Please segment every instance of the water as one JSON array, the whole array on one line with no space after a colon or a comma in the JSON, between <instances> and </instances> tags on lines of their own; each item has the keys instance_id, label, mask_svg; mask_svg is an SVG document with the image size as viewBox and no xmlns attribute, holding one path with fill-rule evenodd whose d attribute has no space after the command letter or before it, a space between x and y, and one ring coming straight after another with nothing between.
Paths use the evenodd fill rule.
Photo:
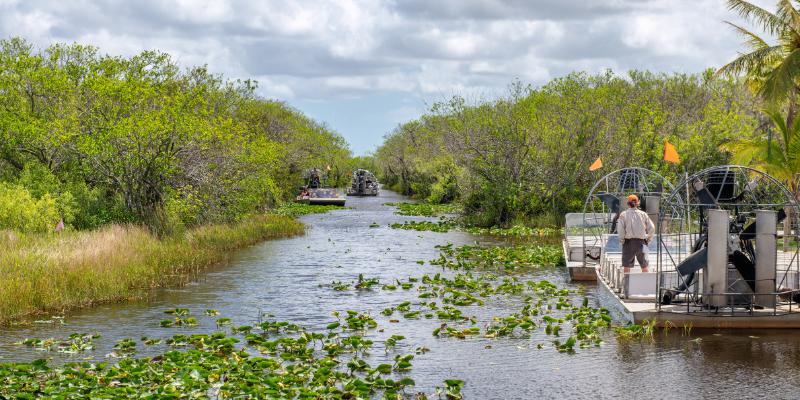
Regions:
<instances>
[{"instance_id":1,"label":"water","mask_svg":"<svg viewBox=\"0 0 800 400\"><path fill-rule=\"evenodd\" d=\"M417 383L415 391L430 392L445 379L462 379L467 382L463 392L468 399L591 398L680 398L688 395L704 398L794 398L800 389L800 337L794 331L693 331L688 336L677 330L668 335L657 335L655 341L618 342L611 333L606 335L603 347L580 350L575 354L561 354L550 348L537 350L535 344L553 339L538 333L529 338L472 339L434 338L430 332L440 324L436 319L407 320L397 316L385 317L379 311L417 297L412 291L334 291L327 285L334 280L352 283L361 272L366 277L379 277L382 283L439 271L435 267L418 265L416 261L437 258L436 244L469 244L480 238L460 232L441 233L393 230L387 224L420 218L399 216L382 203L404 200L395 194L384 190L379 198L347 198L352 209L302 217L310 227L306 236L263 243L236 253L229 263L203 274L201 280L182 288L158 291L148 300L96 307L66 315L66 324L33 324L6 328L0 332L0 361L23 361L46 357L56 362L85 358L104 358L119 339L146 337L168 337L182 330L158 326L166 308L190 308L202 324L190 331L214 331L214 317L202 317L203 309L214 308L237 324L254 324L264 312L315 330L335 320L330 312L350 309L373 314L383 331L369 334L377 343L396 333L407 337L397 347L397 353L411 353L420 345L431 349L430 353L415 356L411 376ZM95 341L97 350L73 356L39 352L12 344L26 337L65 337L74 332L96 332L103 336ZM483 323L495 315L505 315L519 310L519 302L509 298L490 301L483 307L461 307L467 315L475 315ZM560 285L573 287L560 269L541 272L535 278L548 279ZM376 344L370 361L373 365L391 358L394 353L384 354L382 345ZM164 347L146 347L139 343L139 355L164 351ZM586 293L596 303L596 287L589 286ZM399 318L401 323L388 323L390 318Z\"/></svg>"}]
</instances>

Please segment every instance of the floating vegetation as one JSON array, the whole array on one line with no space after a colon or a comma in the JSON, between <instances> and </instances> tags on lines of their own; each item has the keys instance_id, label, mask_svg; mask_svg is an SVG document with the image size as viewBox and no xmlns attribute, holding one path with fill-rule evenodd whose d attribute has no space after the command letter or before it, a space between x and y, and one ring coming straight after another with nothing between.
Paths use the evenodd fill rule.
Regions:
<instances>
[{"instance_id":1,"label":"floating vegetation","mask_svg":"<svg viewBox=\"0 0 800 400\"><path fill-rule=\"evenodd\" d=\"M309 204L290 202L291 203L286 203L271 211L271 213L277 215L293 217L311 214L326 213L330 211L343 209L344 207L332 205L327 205Z\"/></svg>"},{"instance_id":2,"label":"floating vegetation","mask_svg":"<svg viewBox=\"0 0 800 400\"><path fill-rule=\"evenodd\" d=\"M553 337L551 348L567 353L602 344L601 333L611 325L612 318L606 309L589 306L589 299L582 295L582 291L563 288L549 281L524 279L519 273L562 263L560 251L554 246L529 245L504 247L492 246L455 246L449 244L437 247L440 251L440 258L429 262L433 265L456 271L456 274L436 273L396 281L382 285L381 290L416 289L416 300L407 300L383 309L381 315L405 319L437 319L440 325L433 329L433 336L466 339L471 337L498 338L508 336L529 336L536 332ZM494 296L512 296L520 299L520 309L508 315L494 317L482 326L478 326L477 318L464 312L463 307L481 307ZM347 318L336 323L335 327L344 326L350 329L364 329L364 321L373 321L370 316L349 313ZM334 282L334 287L340 286L344 290L378 286L378 278L368 279L361 274L353 285ZM538 343L536 348L544 348L546 343ZM398 323L400 319L391 319L389 323Z\"/></svg>"},{"instance_id":3,"label":"floating vegetation","mask_svg":"<svg viewBox=\"0 0 800 400\"><path fill-rule=\"evenodd\" d=\"M468 245L455 247L451 244L436 246L441 251L439 259L429 261L430 264L452 269L486 269L501 270L507 272L530 269L536 267L563 265L564 261L560 250L557 246L537 245L501 246L486 246Z\"/></svg>"},{"instance_id":4,"label":"floating vegetation","mask_svg":"<svg viewBox=\"0 0 800 400\"><path fill-rule=\"evenodd\" d=\"M475 227L467 227L461 228L465 231L474 234L495 236L504 237L555 237L563 234L563 229L550 227L538 228L533 228L521 225L517 225L507 228L493 227L489 228Z\"/></svg>"},{"instance_id":5,"label":"floating vegetation","mask_svg":"<svg viewBox=\"0 0 800 400\"><path fill-rule=\"evenodd\" d=\"M379 313L353 310L338 311L322 330L312 331L287 321L265 320L260 312L257 323L238 325L229 318L219 318L218 310L208 309L201 313L224 332L194 333L189 329L198 323L188 308L166 309L167 318L159 323L166 328L181 328L181 333L165 338L126 339L117 343L109 357L118 358L115 363L68 363L62 366L49 366L46 361L0 364L0 397L74 397L111 398L115 397L308 398L413 398L415 382L410 375L416 357L423 357L430 349L408 342L404 332L384 332L385 320L394 328L402 328L404 324L430 324L431 335L442 340L472 340L489 350L495 341L510 337L535 339L523 348L550 348L561 353L569 354L602 344L603 333L611 326L612 318L607 310L593 306L580 290L564 288L546 280L529 279L524 273L563 263L560 249L556 246L520 245L507 247L489 246L437 246L441 255L428 263L443 270L381 282L377 277L354 276L349 282L333 281L329 286L336 291L362 291L363 296L374 296L381 290L394 291L393 296L402 296ZM461 399L464 380L448 379L432 394L440 398ZM492 304L493 299L516 305L490 318L473 316L477 308ZM617 334L632 338L652 335L653 326L614 328ZM162 344L167 350L152 358L136 358L137 346ZM50 350L59 341L31 339L25 346ZM449 229L456 224L447 221L409 223ZM73 339L77 347L91 349L91 340L81 336ZM377 349L387 358L381 363L373 363L370 354ZM427 398L425 394L416 394L416 398Z\"/></svg>"},{"instance_id":6,"label":"floating vegetation","mask_svg":"<svg viewBox=\"0 0 800 400\"><path fill-rule=\"evenodd\" d=\"M183 326L188 326L190 327L198 325L196 318L190 316L190 311L185 308L176 308L174 309L165 310L164 313L174 315L174 320L162 320L160 324L162 327Z\"/></svg>"},{"instance_id":7,"label":"floating vegetation","mask_svg":"<svg viewBox=\"0 0 800 400\"><path fill-rule=\"evenodd\" d=\"M93 340L101 336L97 334L75 333L64 339L45 339L27 338L15 344L41 351L51 351L68 354L75 354L95 349L94 348Z\"/></svg>"},{"instance_id":8,"label":"floating vegetation","mask_svg":"<svg viewBox=\"0 0 800 400\"><path fill-rule=\"evenodd\" d=\"M527 239L534 238L541 239L545 238L558 239L562 229L549 227L543 228L532 228L524 226L516 226L508 228L502 228L496 227L486 228L469 226L465 226L452 219L447 219L443 218L437 221L406 221L402 223L394 223L389 226L396 229L423 231L430 231L442 233L448 232L452 230L458 230L476 235L480 235Z\"/></svg>"},{"instance_id":9,"label":"floating vegetation","mask_svg":"<svg viewBox=\"0 0 800 400\"><path fill-rule=\"evenodd\" d=\"M358 289L371 289L373 285L374 286L379 284L379 279L377 278L364 278L363 274L359 274L357 284L356 282L355 288Z\"/></svg>"},{"instance_id":10,"label":"floating vegetation","mask_svg":"<svg viewBox=\"0 0 800 400\"><path fill-rule=\"evenodd\" d=\"M332 281L330 285L334 290L339 291L347 291L351 289L353 287L349 284L338 281Z\"/></svg>"},{"instance_id":11,"label":"floating vegetation","mask_svg":"<svg viewBox=\"0 0 800 400\"><path fill-rule=\"evenodd\" d=\"M455 204L439 204L417 203L400 202L402 203L385 203L384 205L397 207L397 211L395 213L399 215L410 216L439 216L447 214L456 214L461 212L461 208Z\"/></svg>"},{"instance_id":12,"label":"floating vegetation","mask_svg":"<svg viewBox=\"0 0 800 400\"><path fill-rule=\"evenodd\" d=\"M444 394L448 400L457 400L463 398L461 391L465 383L463 380L449 379L445 381L445 387L442 393L437 392L437 396L439 394Z\"/></svg>"},{"instance_id":13,"label":"floating vegetation","mask_svg":"<svg viewBox=\"0 0 800 400\"><path fill-rule=\"evenodd\" d=\"M111 353L107 355L108 357L119 358L123 358L130 357L134 355L136 351L136 342L132 339L128 338L120 341L115 344L114 349Z\"/></svg>"},{"instance_id":14,"label":"floating vegetation","mask_svg":"<svg viewBox=\"0 0 800 400\"><path fill-rule=\"evenodd\" d=\"M435 222L427 221L406 221L402 223L394 223L390 225L391 228L396 229L423 231L430 231L442 233L445 233L456 227L455 223L448 221L439 221Z\"/></svg>"},{"instance_id":15,"label":"floating vegetation","mask_svg":"<svg viewBox=\"0 0 800 400\"><path fill-rule=\"evenodd\" d=\"M618 339L627 340L638 339L636 340L646 339L653 340L656 329L656 324L655 320L646 320L641 324L630 324L626 326L620 326L614 327L614 331Z\"/></svg>"},{"instance_id":16,"label":"floating vegetation","mask_svg":"<svg viewBox=\"0 0 800 400\"><path fill-rule=\"evenodd\" d=\"M109 357L121 358L116 364L83 362L72 362L52 367L45 359L28 363L0 363L0 397L30 398L39 397L72 398L126 398L130 397L177 398L408 398L415 383L407 374L412 371L415 355L425 354L429 349L420 346L411 354L394 354L392 363L372 365L365 358L374 346L373 341L361 335L368 330L376 328L377 324L368 314L350 310L333 314L338 320L329 324L326 332L314 332L285 321L265 321L253 326L244 325L233 328L230 335L220 332L215 333L175 334L165 342L172 349L153 357L135 358L136 342L132 339L124 339L117 343ZM95 335L75 334L65 341L29 339L19 344L49 350L68 347L62 343L91 343ZM448 380L432 394L454 399L461 398L462 380ZM392 334L385 342L386 353L392 351L405 336ZM170 314L182 317L190 314L174 308ZM154 339L143 337L145 344L156 344ZM428 398L425 394L419 393L417 398Z\"/></svg>"},{"instance_id":17,"label":"floating vegetation","mask_svg":"<svg viewBox=\"0 0 800 400\"><path fill-rule=\"evenodd\" d=\"M353 289L360 290L371 290L375 286L380 284L379 278L375 277L371 278L365 278L363 274L359 274L356 282L352 283L353 284L334 280L330 283L330 287L334 290L339 291L348 291ZM383 289L391 288L391 290L397 288L390 285L383 285Z\"/></svg>"}]
</instances>

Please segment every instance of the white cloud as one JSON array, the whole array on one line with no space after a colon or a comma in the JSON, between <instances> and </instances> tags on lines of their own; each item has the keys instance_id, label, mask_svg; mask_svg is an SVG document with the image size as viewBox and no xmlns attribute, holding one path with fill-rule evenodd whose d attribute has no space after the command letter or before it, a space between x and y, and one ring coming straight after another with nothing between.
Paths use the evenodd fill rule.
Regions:
<instances>
[{"instance_id":1,"label":"white cloud","mask_svg":"<svg viewBox=\"0 0 800 400\"><path fill-rule=\"evenodd\" d=\"M129 54L153 47L169 52L184 64L208 64L212 70L234 77L256 77L269 81L270 93L324 96L366 95L371 89L429 93L505 87L514 76L537 84L580 67L595 71L611 67L623 70L644 68L697 71L708 65L720 65L739 48L732 33L721 25L721 19L733 17L719 0L684 0L589 2L580 7L556 0L475 2L464 0L428 2L386 2L374 0L296 1L175 0L168 2L149 0L136 3L117 0L99 2L0 1L0 32L3 36L22 35L42 47L53 41L79 41L99 46L103 52ZM306 87L313 84L323 85L310 90Z\"/></svg>"}]
</instances>

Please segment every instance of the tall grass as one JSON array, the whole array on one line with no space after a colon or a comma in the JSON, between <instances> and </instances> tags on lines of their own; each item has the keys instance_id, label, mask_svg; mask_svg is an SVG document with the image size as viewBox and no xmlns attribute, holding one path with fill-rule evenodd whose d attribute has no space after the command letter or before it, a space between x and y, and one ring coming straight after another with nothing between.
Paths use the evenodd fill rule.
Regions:
<instances>
[{"instance_id":1,"label":"tall grass","mask_svg":"<svg viewBox=\"0 0 800 400\"><path fill-rule=\"evenodd\" d=\"M0 324L26 316L50 312L58 312L99 303L118 301L143 297L153 288L183 284L202 269L225 259L232 250L270 239L304 233L303 224L286 216L262 215L252 217L238 223L205 226L186 231L183 235L160 239L152 235L147 229L137 226L110 225L94 231L41 235L26 235L8 231L0 231Z\"/></svg>"}]
</instances>

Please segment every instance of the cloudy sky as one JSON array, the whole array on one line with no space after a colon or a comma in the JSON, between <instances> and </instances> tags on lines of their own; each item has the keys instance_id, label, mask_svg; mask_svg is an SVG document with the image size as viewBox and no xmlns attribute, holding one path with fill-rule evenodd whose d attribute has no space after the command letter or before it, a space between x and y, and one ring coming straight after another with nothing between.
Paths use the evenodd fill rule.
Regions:
<instances>
[{"instance_id":1,"label":"cloudy sky","mask_svg":"<svg viewBox=\"0 0 800 400\"><path fill-rule=\"evenodd\" d=\"M599 72L609 68L621 73L634 68L668 72L696 72L728 62L741 47L739 38L721 22L725 19L738 21L726 8L724 0L398 0L394 1L322 0L297 1L279 0L250 1L242 0L143 0L71 1L0 0L0 37L21 36L44 48L52 42L75 42L94 45L110 55L130 55L149 48L169 52L183 65L207 64L211 70L233 78L256 78L262 96L284 100L315 118L326 122L346 138L357 155L373 150L396 124L417 117L432 103L459 93L474 98L490 98L502 93L514 78L537 85L575 70ZM756 1L770 8L771 0Z\"/></svg>"}]
</instances>

